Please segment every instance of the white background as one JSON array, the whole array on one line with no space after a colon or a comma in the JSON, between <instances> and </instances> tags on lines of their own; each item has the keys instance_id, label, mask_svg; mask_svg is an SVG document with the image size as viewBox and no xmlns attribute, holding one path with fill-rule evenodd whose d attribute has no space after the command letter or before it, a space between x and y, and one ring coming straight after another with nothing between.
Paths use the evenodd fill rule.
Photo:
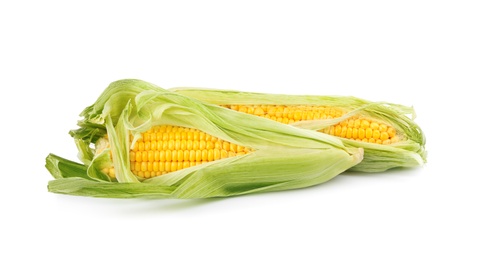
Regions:
<instances>
[{"instance_id":1,"label":"white background","mask_svg":"<svg viewBox=\"0 0 482 260\"><path fill-rule=\"evenodd\" d=\"M176 1L155 3L146 1L79 1L0 1L0 27L1 131L3 151L1 176L0 259L170 259L334 259L482 259L481 199L482 195L480 97L475 91L482 85L482 9L479 1ZM52 178L44 167L45 157L51 152L76 161L76 148L67 131L75 128L81 109L91 104L110 82L125 78L139 78L166 88L188 86L280 93L331 95L352 95L375 101L386 101L415 106L417 119L426 134L429 160L425 166L413 169L391 171L381 174L343 174L324 184L306 189L222 199L194 200L129 200L88 198L47 193L47 182Z\"/></svg>"}]
</instances>

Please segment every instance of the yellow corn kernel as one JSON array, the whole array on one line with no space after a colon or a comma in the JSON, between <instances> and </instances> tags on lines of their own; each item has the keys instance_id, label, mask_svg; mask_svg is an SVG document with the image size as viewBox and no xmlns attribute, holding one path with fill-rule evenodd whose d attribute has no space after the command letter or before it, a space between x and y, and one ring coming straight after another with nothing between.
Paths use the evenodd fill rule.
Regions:
<instances>
[{"instance_id":1,"label":"yellow corn kernel","mask_svg":"<svg viewBox=\"0 0 482 260\"><path fill-rule=\"evenodd\" d=\"M339 124L335 126L334 135L337 136L341 136L341 128L342 130L341 124L340 126Z\"/></svg>"},{"instance_id":2,"label":"yellow corn kernel","mask_svg":"<svg viewBox=\"0 0 482 260\"><path fill-rule=\"evenodd\" d=\"M353 129L350 127L347 128L346 136L345 137L349 139L353 138L352 137L352 133Z\"/></svg>"},{"instance_id":3,"label":"yellow corn kernel","mask_svg":"<svg viewBox=\"0 0 482 260\"><path fill-rule=\"evenodd\" d=\"M171 162L172 160L172 154L171 150L166 150L165 153L165 159L166 157L165 161L167 162Z\"/></svg>"},{"instance_id":4,"label":"yellow corn kernel","mask_svg":"<svg viewBox=\"0 0 482 260\"><path fill-rule=\"evenodd\" d=\"M138 151L144 151L144 142L140 141L142 142L139 142L138 147Z\"/></svg>"},{"instance_id":5,"label":"yellow corn kernel","mask_svg":"<svg viewBox=\"0 0 482 260\"><path fill-rule=\"evenodd\" d=\"M390 138L391 138L395 137L396 133L394 129L390 127L387 129L387 133L389 134Z\"/></svg>"},{"instance_id":6,"label":"yellow corn kernel","mask_svg":"<svg viewBox=\"0 0 482 260\"><path fill-rule=\"evenodd\" d=\"M177 162L178 160L177 156L178 154L176 150L172 151L171 152L171 161L173 162Z\"/></svg>"},{"instance_id":7,"label":"yellow corn kernel","mask_svg":"<svg viewBox=\"0 0 482 260\"><path fill-rule=\"evenodd\" d=\"M366 138L370 139L371 137L372 139L373 131L371 128L366 128L365 130L365 134Z\"/></svg>"},{"instance_id":8,"label":"yellow corn kernel","mask_svg":"<svg viewBox=\"0 0 482 260\"><path fill-rule=\"evenodd\" d=\"M379 140L380 138L381 133L380 132L377 127L374 131L373 129L373 135L372 135L375 140Z\"/></svg>"},{"instance_id":9,"label":"yellow corn kernel","mask_svg":"<svg viewBox=\"0 0 482 260\"><path fill-rule=\"evenodd\" d=\"M382 131L380 134L380 139L382 142L389 139L389 135L386 131Z\"/></svg>"},{"instance_id":10,"label":"yellow corn kernel","mask_svg":"<svg viewBox=\"0 0 482 260\"><path fill-rule=\"evenodd\" d=\"M115 176L115 172L114 167L113 167L109 168L109 169L108 173L111 178L114 178Z\"/></svg>"},{"instance_id":11,"label":"yellow corn kernel","mask_svg":"<svg viewBox=\"0 0 482 260\"><path fill-rule=\"evenodd\" d=\"M208 161L208 151L204 149L205 150L201 150L201 161Z\"/></svg>"},{"instance_id":12,"label":"yellow corn kernel","mask_svg":"<svg viewBox=\"0 0 482 260\"><path fill-rule=\"evenodd\" d=\"M213 156L214 160L222 159L221 158L221 153L219 149L213 149Z\"/></svg>"},{"instance_id":13,"label":"yellow corn kernel","mask_svg":"<svg viewBox=\"0 0 482 260\"><path fill-rule=\"evenodd\" d=\"M360 127L364 129L365 129L369 128L370 124L366 119L363 119L361 122L361 123Z\"/></svg>"},{"instance_id":14,"label":"yellow corn kernel","mask_svg":"<svg viewBox=\"0 0 482 260\"><path fill-rule=\"evenodd\" d=\"M259 116L263 115L265 114L264 110L260 107L256 107L254 110L253 114Z\"/></svg>"},{"instance_id":15,"label":"yellow corn kernel","mask_svg":"<svg viewBox=\"0 0 482 260\"><path fill-rule=\"evenodd\" d=\"M356 127L352 129L352 139L354 140L358 139L358 127L357 129Z\"/></svg>"},{"instance_id":16,"label":"yellow corn kernel","mask_svg":"<svg viewBox=\"0 0 482 260\"><path fill-rule=\"evenodd\" d=\"M365 138L365 129L361 128L359 129L358 130L358 138L361 139Z\"/></svg>"}]
</instances>

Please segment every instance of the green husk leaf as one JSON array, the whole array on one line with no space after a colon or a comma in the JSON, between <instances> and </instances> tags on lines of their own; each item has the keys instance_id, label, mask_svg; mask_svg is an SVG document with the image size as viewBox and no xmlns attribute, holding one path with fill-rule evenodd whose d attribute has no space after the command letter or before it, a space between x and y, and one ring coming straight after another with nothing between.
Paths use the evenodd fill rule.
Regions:
<instances>
[{"instance_id":1,"label":"green husk leaf","mask_svg":"<svg viewBox=\"0 0 482 260\"><path fill-rule=\"evenodd\" d=\"M346 147L340 140L331 136L311 130L281 124L266 119L243 114L172 92L140 80L120 80L112 83L100 96L97 101L82 112L83 119L79 123L80 128L70 132L79 148L79 157L85 166L81 167L74 163L56 156L47 156L47 168L56 179L49 183L49 191L58 193L87 196L125 198L130 197L181 198L199 198L232 196L252 193L300 188L314 185L327 181L360 162L363 156L363 149ZM141 134L155 125L171 125L198 129L211 135L236 144L252 148L254 151L246 155L228 158L187 168L149 179L138 178L130 170L129 149ZM111 180L100 170L107 165L114 165L116 178ZM103 150L89 148L94 143L100 147L105 140L107 134L110 147ZM112 151L112 160L106 155ZM130 135L134 135L133 142L130 141ZM52 163L53 160L62 163Z\"/></svg>"},{"instance_id":2,"label":"green husk leaf","mask_svg":"<svg viewBox=\"0 0 482 260\"><path fill-rule=\"evenodd\" d=\"M90 179L86 174L87 167L86 166L63 158L53 154L49 154L46 159L46 167L50 172L53 177L57 179L76 177L78 177Z\"/></svg>"}]
</instances>

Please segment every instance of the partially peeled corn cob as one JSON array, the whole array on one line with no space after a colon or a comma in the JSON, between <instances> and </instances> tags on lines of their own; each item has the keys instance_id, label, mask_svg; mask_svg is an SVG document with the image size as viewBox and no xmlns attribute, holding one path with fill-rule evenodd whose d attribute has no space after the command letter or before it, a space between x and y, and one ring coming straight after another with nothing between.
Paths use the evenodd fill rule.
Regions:
<instances>
[{"instance_id":1,"label":"partially peeled corn cob","mask_svg":"<svg viewBox=\"0 0 482 260\"><path fill-rule=\"evenodd\" d=\"M348 113L348 111L337 107L327 107L316 105L234 105L220 105L233 110L267 118L286 124L293 124L300 121L317 120L334 119L339 118ZM350 118L335 124L326 127L320 130L321 132L335 136L361 142L367 142L381 144L386 144L397 143L402 138L392 126L371 118L355 115Z\"/></svg>"},{"instance_id":2,"label":"partially peeled corn cob","mask_svg":"<svg viewBox=\"0 0 482 260\"><path fill-rule=\"evenodd\" d=\"M266 118L280 123L289 124L297 127L315 130L337 137L347 146L363 148L365 150L364 159L360 164L354 166L351 170L369 172L378 172L397 167L410 167L421 165L426 161L425 138L421 129L413 120L414 116L414 108L383 102L372 102L352 97L318 96L287 95L256 93L193 88L177 88L172 91L233 110L244 113Z\"/></svg>"},{"instance_id":3,"label":"partially peeled corn cob","mask_svg":"<svg viewBox=\"0 0 482 260\"><path fill-rule=\"evenodd\" d=\"M77 163L52 154L47 157L47 168L55 179L49 182L49 192L88 196L125 198L130 197L187 198L223 197L253 193L301 188L325 182L360 162L363 157L363 149L347 147L337 138L311 130L293 127L207 103L163 89L141 80L122 80L113 83L104 91L94 104L86 108L82 113L83 118L79 123L80 128L70 132L79 150L79 158L83 164Z\"/></svg>"}]
</instances>

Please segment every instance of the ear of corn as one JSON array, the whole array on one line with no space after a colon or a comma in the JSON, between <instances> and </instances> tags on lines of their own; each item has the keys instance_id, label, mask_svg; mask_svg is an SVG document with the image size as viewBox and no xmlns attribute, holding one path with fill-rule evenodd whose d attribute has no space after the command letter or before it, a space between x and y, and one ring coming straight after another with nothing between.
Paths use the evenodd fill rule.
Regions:
<instances>
[{"instance_id":1,"label":"ear of corn","mask_svg":"<svg viewBox=\"0 0 482 260\"><path fill-rule=\"evenodd\" d=\"M241 112L306 129L316 130L334 136L343 142L346 146L364 148L364 158L362 162L354 166L350 170L369 172L379 172L396 167L411 167L423 164L426 160L425 143L425 138L421 129L413 120L415 116L413 108L384 102L372 102L353 97L320 96L284 95L190 88L178 88L170 90L192 98Z\"/></svg>"},{"instance_id":2,"label":"ear of corn","mask_svg":"<svg viewBox=\"0 0 482 260\"><path fill-rule=\"evenodd\" d=\"M97 101L82 112L83 119L79 123L80 128L70 132L79 150L79 158L83 164L79 164L52 154L47 157L47 168L55 179L49 182L49 191L58 193L102 197L200 198L238 195L250 193L300 188L315 185L326 181L359 163L363 156L363 149L346 147L339 139L319 132L298 128L201 102L195 99L166 90L141 80L122 80L113 83L101 94ZM226 147L216 147L215 143L201 143L194 154L187 147L182 145L182 132L176 138L176 133L164 135L163 140L153 140L152 132L156 134L165 127L185 131L194 131L206 139L221 140ZM214 155L216 149L225 150L226 156ZM160 168L160 163L164 163L164 170Z\"/></svg>"}]
</instances>

